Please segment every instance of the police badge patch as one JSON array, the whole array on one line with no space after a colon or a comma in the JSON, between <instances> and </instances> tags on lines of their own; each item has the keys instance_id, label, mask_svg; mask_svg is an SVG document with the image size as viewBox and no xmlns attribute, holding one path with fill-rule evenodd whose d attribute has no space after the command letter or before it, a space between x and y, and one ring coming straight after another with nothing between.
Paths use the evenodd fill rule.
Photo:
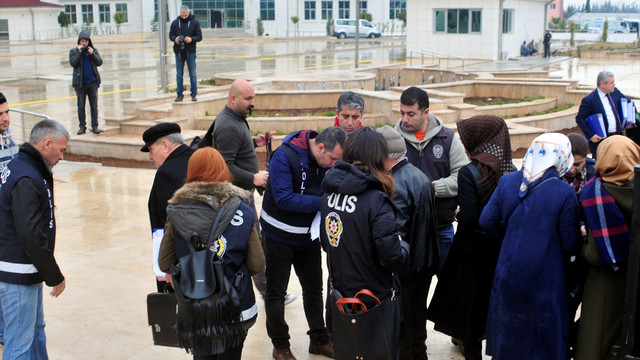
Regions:
<instances>
[{"instance_id":1,"label":"police badge patch","mask_svg":"<svg viewBox=\"0 0 640 360\"><path fill-rule=\"evenodd\" d=\"M223 236L225 235L220 235L220 237L211 244L210 250L216 254L221 260L226 252L227 244L227 239Z\"/></svg>"},{"instance_id":2,"label":"police badge patch","mask_svg":"<svg viewBox=\"0 0 640 360\"><path fill-rule=\"evenodd\" d=\"M339 215L335 212L331 212L326 216L325 221L325 229L330 245L334 247L339 247L340 237L343 230L343 226Z\"/></svg>"},{"instance_id":3,"label":"police badge patch","mask_svg":"<svg viewBox=\"0 0 640 360\"><path fill-rule=\"evenodd\" d=\"M433 145L432 151L434 156L438 159L439 159L442 157L443 153L443 146L439 144L434 146Z\"/></svg>"}]
</instances>

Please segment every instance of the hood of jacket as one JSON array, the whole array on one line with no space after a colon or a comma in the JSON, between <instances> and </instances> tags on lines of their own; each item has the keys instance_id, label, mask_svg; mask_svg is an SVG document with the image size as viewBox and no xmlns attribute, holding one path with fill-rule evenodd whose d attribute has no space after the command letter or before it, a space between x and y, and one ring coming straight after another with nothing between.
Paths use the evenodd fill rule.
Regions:
<instances>
[{"instance_id":1,"label":"hood of jacket","mask_svg":"<svg viewBox=\"0 0 640 360\"><path fill-rule=\"evenodd\" d=\"M248 200L250 196L249 192L231 184L226 182L214 182L210 183L206 182L192 182L186 184L176 191L173 196L168 202L168 204L178 204L179 200L185 198L190 198L205 202L211 205L215 208L219 208L226 202L231 199L238 198L242 200Z\"/></svg>"},{"instance_id":2,"label":"hood of jacket","mask_svg":"<svg viewBox=\"0 0 640 360\"><path fill-rule=\"evenodd\" d=\"M81 31L78 36L77 43L79 45L81 39L85 39L89 41L88 47L89 46L93 48L94 47L92 43L92 41L90 35L87 31Z\"/></svg>"},{"instance_id":3,"label":"hood of jacket","mask_svg":"<svg viewBox=\"0 0 640 360\"><path fill-rule=\"evenodd\" d=\"M337 193L349 195L353 195L358 194L370 188L382 190L382 185L378 179L372 175L365 173L354 166L344 161L338 160L332 168L327 171L322 183L322 188L325 193Z\"/></svg>"},{"instance_id":4,"label":"hood of jacket","mask_svg":"<svg viewBox=\"0 0 640 360\"><path fill-rule=\"evenodd\" d=\"M428 124L426 132L424 137L422 141L418 140L413 132L409 132L405 130L401 119L396 123L395 128L401 135L401 136L417 149L422 150L434 136L438 134L443 127L443 121L429 111L428 118Z\"/></svg>"}]
</instances>

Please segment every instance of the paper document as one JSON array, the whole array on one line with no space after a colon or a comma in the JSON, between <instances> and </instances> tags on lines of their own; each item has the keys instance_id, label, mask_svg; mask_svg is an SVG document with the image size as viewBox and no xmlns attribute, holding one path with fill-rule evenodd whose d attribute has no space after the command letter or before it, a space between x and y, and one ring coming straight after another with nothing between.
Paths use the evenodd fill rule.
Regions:
<instances>
[{"instance_id":1,"label":"paper document","mask_svg":"<svg viewBox=\"0 0 640 360\"><path fill-rule=\"evenodd\" d=\"M159 251L161 243L163 238L164 232L164 228L153 229L152 239L153 243L153 250L152 254L153 268L154 273L159 280L164 281L165 279L165 273L160 270L158 260Z\"/></svg>"}]
</instances>

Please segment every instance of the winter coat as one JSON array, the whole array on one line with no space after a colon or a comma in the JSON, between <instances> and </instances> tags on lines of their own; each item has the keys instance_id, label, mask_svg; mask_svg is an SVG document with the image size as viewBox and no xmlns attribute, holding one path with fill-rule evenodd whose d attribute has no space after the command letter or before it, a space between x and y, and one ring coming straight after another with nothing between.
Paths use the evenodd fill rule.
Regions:
<instances>
[{"instance_id":1,"label":"winter coat","mask_svg":"<svg viewBox=\"0 0 640 360\"><path fill-rule=\"evenodd\" d=\"M82 87L83 83L83 61L82 53L89 51L85 48L83 51L79 51L76 46L69 51L69 62L73 69L72 86L76 88ZM97 49L94 46L87 31L81 31L78 37L77 44L79 45L81 39L85 39L89 40L88 48L89 47L93 48L93 52L90 56L92 68L97 80L97 85L100 86L101 80L97 67L102 65L103 61Z\"/></svg>"},{"instance_id":2,"label":"winter coat","mask_svg":"<svg viewBox=\"0 0 640 360\"><path fill-rule=\"evenodd\" d=\"M202 40L202 33L200 24L193 14L190 14L188 18L183 20L179 15L173 22L170 27L169 39L173 44L173 49L175 54L184 53L196 53L196 43ZM184 43L185 46L183 51L180 50L180 45L176 44L175 39L179 36L189 36L193 40L189 43Z\"/></svg>"}]
</instances>

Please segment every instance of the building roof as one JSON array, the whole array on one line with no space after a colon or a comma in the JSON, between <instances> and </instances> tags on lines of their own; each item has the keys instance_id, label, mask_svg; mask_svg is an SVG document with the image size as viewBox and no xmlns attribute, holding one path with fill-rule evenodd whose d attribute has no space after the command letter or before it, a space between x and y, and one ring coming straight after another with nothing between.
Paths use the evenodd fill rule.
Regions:
<instances>
[{"instance_id":1,"label":"building roof","mask_svg":"<svg viewBox=\"0 0 640 360\"><path fill-rule=\"evenodd\" d=\"M23 7L63 7L62 5L50 3L45 2L37 0L0 0L0 8Z\"/></svg>"}]
</instances>

